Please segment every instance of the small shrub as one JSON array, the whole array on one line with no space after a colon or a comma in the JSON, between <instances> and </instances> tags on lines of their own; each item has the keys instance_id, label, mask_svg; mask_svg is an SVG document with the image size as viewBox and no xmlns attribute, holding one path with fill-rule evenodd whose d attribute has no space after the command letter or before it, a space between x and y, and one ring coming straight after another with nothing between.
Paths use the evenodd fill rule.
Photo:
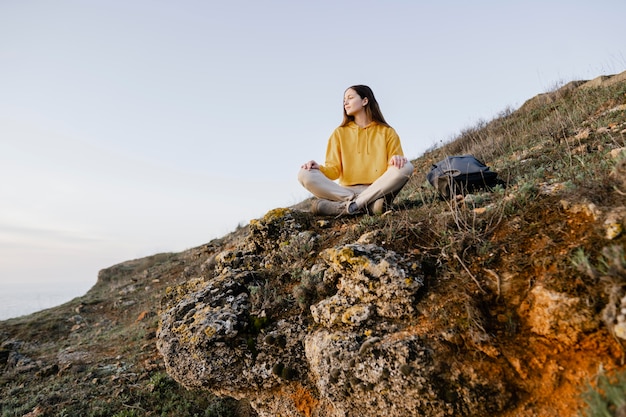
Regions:
<instances>
[{"instance_id":1,"label":"small shrub","mask_svg":"<svg viewBox=\"0 0 626 417\"><path fill-rule=\"evenodd\" d=\"M292 273L295 278L300 277L300 283L294 286L292 295L299 306L303 311L307 311L310 306L318 299L320 295L324 295L326 293L322 275L313 273L305 270L299 270Z\"/></svg>"},{"instance_id":2,"label":"small shrub","mask_svg":"<svg viewBox=\"0 0 626 417\"><path fill-rule=\"evenodd\" d=\"M586 405L586 409L580 415L584 417L614 417L626 415L626 372L623 371L612 376L607 375L602 369L599 373L594 384L588 384L587 390L582 394L582 398Z\"/></svg>"}]
</instances>

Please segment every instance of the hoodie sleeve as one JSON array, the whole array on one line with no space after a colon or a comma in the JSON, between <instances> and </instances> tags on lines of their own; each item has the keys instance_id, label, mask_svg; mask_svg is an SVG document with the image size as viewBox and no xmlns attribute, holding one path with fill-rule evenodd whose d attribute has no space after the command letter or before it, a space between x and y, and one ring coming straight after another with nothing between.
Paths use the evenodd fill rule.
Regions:
<instances>
[{"instance_id":1,"label":"hoodie sleeve","mask_svg":"<svg viewBox=\"0 0 626 417\"><path fill-rule=\"evenodd\" d=\"M387 159L390 159L392 156L397 155L404 156L399 137L397 133L393 128L389 128L389 131L387 137Z\"/></svg>"},{"instance_id":2,"label":"hoodie sleeve","mask_svg":"<svg viewBox=\"0 0 626 417\"><path fill-rule=\"evenodd\" d=\"M338 179L342 171L341 152L338 130L335 130L329 139L327 146L325 164L320 166L320 170L325 176L331 180L335 180Z\"/></svg>"}]
</instances>

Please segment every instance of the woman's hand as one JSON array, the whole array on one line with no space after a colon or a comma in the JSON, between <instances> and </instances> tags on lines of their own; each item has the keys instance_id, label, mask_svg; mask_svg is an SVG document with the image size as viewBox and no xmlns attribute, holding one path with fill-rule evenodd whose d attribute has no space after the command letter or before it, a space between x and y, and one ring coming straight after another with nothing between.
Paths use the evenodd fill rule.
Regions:
<instances>
[{"instance_id":1,"label":"woman's hand","mask_svg":"<svg viewBox=\"0 0 626 417\"><path fill-rule=\"evenodd\" d=\"M319 169L319 164L313 160L312 160L305 163L300 167L303 169L308 170L315 169Z\"/></svg>"},{"instance_id":2,"label":"woman's hand","mask_svg":"<svg viewBox=\"0 0 626 417\"><path fill-rule=\"evenodd\" d=\"M398 168L402 168L408 161L409 160L405 157L399 155L395 155L390 158L389 163L389 164Z\"/></svg>"}]
</instances>

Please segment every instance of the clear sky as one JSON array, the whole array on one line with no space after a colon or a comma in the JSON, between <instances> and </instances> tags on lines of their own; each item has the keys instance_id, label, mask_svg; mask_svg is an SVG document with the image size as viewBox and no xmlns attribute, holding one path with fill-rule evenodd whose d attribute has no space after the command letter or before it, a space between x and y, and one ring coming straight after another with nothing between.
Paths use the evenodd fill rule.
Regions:
<instances>
[{"instance_id":1,"label":"clear sky","mask_svg":"<svg viewBox=\"0 0 626 417\"><path fill-rule=\"evenodd\" d=\"M372 86L386 119L399 132L406 156L414 159L438 142L448 140L480 120L489 120L508 107L516 108L533 96L575 79L589 79L626 70L626 2L622 0L513 1L323 0L310 1L110 0L0 0L0 286L50 282L70 285L79 296L95 283L98 270L117 263L161 252L184 250L220 237L273 208L292 205L308 197L295 178L300 165L311 158L322 163L327 139L341 120L343 89L356 83Z\"/></svg>"}]
</instances>

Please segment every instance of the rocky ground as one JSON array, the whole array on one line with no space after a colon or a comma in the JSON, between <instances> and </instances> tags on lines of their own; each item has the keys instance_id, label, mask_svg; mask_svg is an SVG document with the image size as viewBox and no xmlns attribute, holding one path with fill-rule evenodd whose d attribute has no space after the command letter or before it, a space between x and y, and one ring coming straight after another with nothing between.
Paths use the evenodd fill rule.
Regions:
<instances>
[{"instance_id":1,"label":"rocky ground","mask_svg":"<svg viewBox=\"0 0 626 417\"><path fill-rule=\"evenodd\" d=\"M162 254L126 262L100 271L97 284L85 295L64 305L0 323L0 411L4 416L365 416L369 415L566 416L589 413L583 395L599 374L614 375L624 370L626 261L624 255L626 211L626 164L622 150L626 144L626 74L584 82L575 82L534 98L516 111L506 110L499 117L464 131L454 140L413 160L417 172L396 200L393 211L381 215L319 219L307 212L308 200L292 208L277 209L222 238L181 253ZM508 186L447 201L439 199L424 177L431 164L450 154L475 154L498 172Z\"/></svg>"}]
</instances>

